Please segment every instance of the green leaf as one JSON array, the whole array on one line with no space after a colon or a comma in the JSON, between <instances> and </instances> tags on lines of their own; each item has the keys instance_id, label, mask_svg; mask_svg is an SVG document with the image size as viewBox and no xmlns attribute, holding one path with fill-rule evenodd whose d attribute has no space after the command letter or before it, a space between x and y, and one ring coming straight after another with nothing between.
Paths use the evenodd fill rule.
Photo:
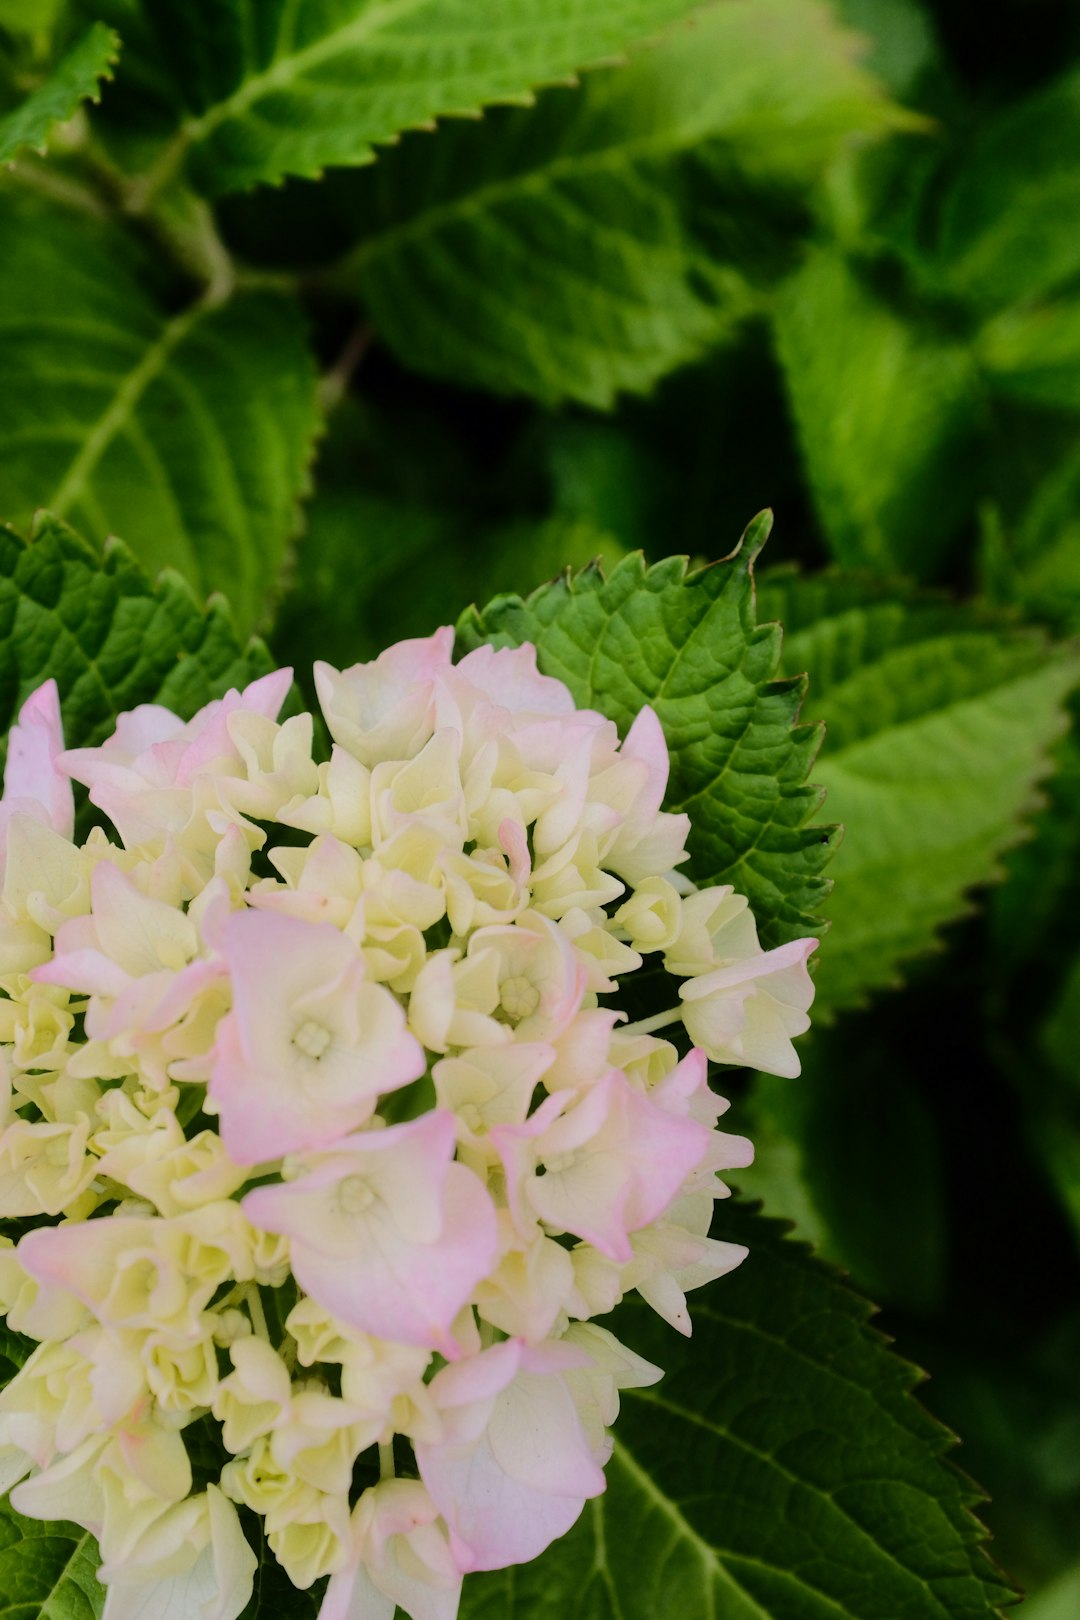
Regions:
<instances>
[{"instance_id":1,"label":"green leaf","mask_svg":"<svg viewBox=\"0 0 1080 1620\"><path fill-rule=\"evenodd\" d=\"M148 570L177 566L198 591L225 590L243 627L257 624L276 588L289 539L294 533L316 426L315 378L301 311L291 298L263 292L237 294L225 303L209 297L176 310L155 292L151 268L125 237L111 227L8 192L0 197L0 227L6 244L0 267L5 386L0 398L0 517L22 525L39 505L70 519L96 540L122 533Z\"/></svg>"},{"instance_id":2,"label":"green leaf","mask_svg":"<svg viewBox=\"0 0 1080 1620\"><path fill-rule=\"evenodd\" d=\"M0 1500L0 1615L5 1620L100 1620L106 1594L96 1575L99 1559L95 1538L77 1526L63 1521L45 1522L26 1519L15 1513L6 1500Z\"/></svg>"},{"instance_id":3,"label":"green leaf","mask_svg":"<svg viewBox=\"0 0 1080 1620\"><path fill-rule=\"evenodd\" d=\"M98 101L100 94L100 81L111 77L119 54L120 38L102 23L95 23L83 37L61 60L44 84L35 89L20 106L0 120L0 163L8 163L24 146L43 151L54 128L70 119L84 100Z\"/></svg>"},{"instance_id":4,"label":"green leaf","mask_svg":"<svg viewBox=\"0 0 1080 1620\"><path fill-rule=\"evenodd\" d=\"M1059 990L1063 971L1074 952L1080 952L1080 728L1077 724L1080 708L1075 699L1071 704L1073 726L1052 753L1054 773L1045 787L1046 803L1032 823L1032 837L1010 851L1006 861L1007 877L990 899L988 919L995 977L1002 981L1000 1017L1014 1040L1017 1036L1016 1011L1019 1003L1034 1018L1042 1016Z\"/></svg>"},{"instance_id":5,"label":"green leaf","mask_svg":"<svg viewBox=\"0 0 1080 1620\"><path fill-rule=\"evenodd\" d=\"M1066 634L1080 632L1080 454L1073 445L1033 488L1027 483L1024 509L1010 521L996 507L984 509L980 565L981 587L995 602L1014 607Z\"/></svg>"},{"instance_id":6,"label":"green leaf","mask_svg":"<svg viewBox=\"0 0 1080 1620\"><path fill-rule=\"evenodd\" d=\"M0 26L14 33L30 34L51 29L63 7L64 0L0 0Z\"/></svg>"},{"instance_id":7,"label":"green leaf","mask_svg":"<svg viewBox=\"0 0 1080 1620\"><path fill-rule=\"evenodd\" d=\"M700 886L729 883L749 898L766 946L813 933L827 884L821 875L834 843L835 829L806 825L821 804L821 792L804 784L821 739L817 727L797 723L804 681L776 679L780 628L755 621L752 564L770 528L768 513L753 523L731 559L689 574L685 558L672 558L647 569L640 553L629 556L607 578L595 567L542 587L527 598L499 596L484 611L470 610L459 623L459 646L536 644L541 670L566 682L579 706L597 707L625 732L642 705L651 704L661 720L672 756L667 809L688 812L692 823L688 872Z\"/></svg>"},{"instance_id":8,"label":"green leaf","mask_svg":"<svg viewBox=\"0 0 1080 1620\"><path fill-rule=\"evenodd\" d=\"M506 490L496 489L497 479L476 477L462 446L408 409L404 413L350 399L335 408L320 455L318 486L309 508L289 588L275 620L271 641L278 660L295 665L302 684L318 658L343 667L373 658L393 641L428 634L440 623L453 623L477 592L482 598L516 584L530 588L570 567L581 567L600 555L615 563L625 549L591 523L560 518L510 518L502 503L508 494L520 497L520 477L508 477Z\"/></svg>"},{"instance_id":9,"label":"green leaf","mask_svg":"<svg viewBox=\"0 0 1080 1620\"><path fill-rule=\"evenodd\" d=\"M530 586L598 558L613 564L625 553L617 541L588 524L549 519L478 530L465 513L398 501L380 495L322 489L312 505L308 529L299 548L296 584L283 603L271 637L276 654L305 675L316 658L343 666L376 657L391 641L429 634L434 626L454 619L467 608L474 590L485 597L516 582Z\"/></svg>"},{"instance_id":10,"label":"green leaf","mask_svg":"<svg viewBox=\"0 0 1080 1620\"><path fill-rule=\"evenodd\" d=\"M1035 1088L1033 1134L1060 1200L1070 1218L1080 1243L1080 950L1070 962L1057 999L1041 1029L1038 1043L1042 1060L1049 1065L1053 1078L1042 1076L1040 1085Z\"/></svg>"},{"instance_id":11,"label":"green leaf","mask_svg":"<svg viewBox=\"0 0 1080 1620\"><path fill-rule=\"evenodd\" d=\"M4 1318L0 1323L0 1355L16 1370L21 1367L37 1347L37 1341L14 1331Z\"/></svg>"},{"instance_id":12,"label":"green leaf","mask_svg":"<svg viewBox=\"0 0 1080 1620\"><path fill-rule=\"evenodd\" d=\"M716 1235L749 1244L750 1254L739 1270L693 1301L694 1340L679 1339L642 1308L620 1307L619 1330L635 1349L666 1368L665 1381L647 1390L624 1391L606 1493L588 1505L574 1530L533 1564L465 1580L462 1620L656 1620L659 1616L754 1620L987 1620L1009 1595L982 1550L982 1532L968 1509L976 1494L943 1458L952 1439L910 1396L918 1376L867 1323L871 1308L801 1247L783 1238L776 1224L737 1206L720 1212Z\"/></svg>"},{"instance_id":13,"label":"green leaf","mask_svg":"<svg viewBox=\"0 0 1080 1620\"><path fill-rule=\"evenodd\" d=\"M1049 1587L1028 1597L1025 1602L1026 1614L1025 1620L1073 1620L1080 1607L1080 1560Z\"/></svg>"},{"instance_id":14,"label":"green leaf","mask_svg":"<svg viewBox=\"0 0 1080 1620\"><path fill-rule=\"evenodd\" d=\"M695 0L299 0L220 0L211 8L193 8L187 0L146 0L145 10L157 29L160 52L192 114L162 157L164 173L184 159L201 186L216 194L296 175L318 177L326 166L370 163L378 146L438 118L474 114L486 103L527 100L534 87L562 80L687 14Z\"/></svg>"},{"instance_id":15,"label":"green leaf","mask_svg":"<svg viewBox=\"0 0 1080 1620\"><path fill-rule=\"evenodd\" d=\"M961 522L969 517L976 484L973 442L980 415L978 374L968 346L891 303L835 251L821 250L787 283L776 314L776 339L815 509L833 557L841 564L932 575L938 568Z\"/></svg>"},{"instance_id":16,"label":"green leaf","mask_svg":"<svg viewBox=\"0 0 1080 1620\"><path fill-rule=\"evenodd\" d=\"M1080 1247L1080 1102L1075 1095L1066 1095L1066 1088L1059 1087L1056 1095L1044 1084L1041 1096L1033 1103L1026 1122L1027 1134L1040 1161L1050 1187L1072 1230L1076 1244ZM1076 975L1069 987L1074 995L1080 991L1080 975Z\"/></svg>"},{"instance_id":17,"label":"green leaf","mask_svg":"<svg viewBox=\"0 0 1080 1620\"><path fill-rule=\"evenodd\" d=\"M1023 836L1024 819L1037 804L1036 783L1051 770L1048 749L1067 726L1063 700L1080 678L1076 655L1054 651L1040 632L1017 629L987 613L869 580L827 574L813 579L773 574L762 591L762 610L785 623L784 669L810 671L807 719L826 723L827 744L814 772L827 789L828 810L844 825L845 834L817 980L819 1010L861 1005L871 991L898 983L903 962L936 946L940 926L970 909L969 889L1001 876L1000 855Z\"/></svg>"},{"instance_id":18,"label":"green leaf","mask_svg":"<svg viewBox=\"0 0 1080 1620\"><path fill-rule=\"evenodd\" d=\"M803 548L805 496L778 371L773 361L764 322L745 327L738 345L714 351L704 361L668 376L649 399L627 399L614 417L582 412L544 413L537 436L546 486L557 512L586 520L616 535L628 549L642 549L650 559L685 553L696 560L715 560L730 547L717 514L752 513L767 505L797 514L769 543Z\"/></svg>"},{"instance_id":19,"label":"green leaf","mask_svg":"<svg viewBox=\"0 0 1080 1620\"><path fill-rule=\"evenodd\" d=\"M873 42L867 64L874 72L879 74L896 94L910 94L914 86L938 65L938 46L931 20L919 0L839 0L838 10L846 25L865 34Z\"/></svg>"},{"instance_id":20,"label":"green leaf","mask_svg":"<svg viewBox=\"0 0 1080 1620\"><path fill-rule=\"evenodd\" d=\"M833 1029L819 1029L799 1047L804 1071L798 1082L755 1074L748 1097L741 1102L741 1126L755 1142L755 1164L739 1176L744 1192L762 1199L770 1214L794 1220L799 1232L826 1258L850 1271L857 1286L885 1305L922 1315L940 1309L945 1300L947 1245L944 1167L936 1120L913 1082L910 1052L898 1050L894 1030L871 1016L861 1019L848 1017Z\"/></svg>"},{"instance_id":21,"label":"green leaf","mask_svg":"<svg viewBox=\"0 0 1080 1620\"><path fill-rule=\"evenodd\" d=\"M1080 236L1075 223L1080 211L1080 70L1074 68L1067 76L989 121L942 203L939 258L953 288L982 308L993 309L1024 299L1035 298L1066 282L1080 270Z\"/></svg>"},{"instance_id":22,"label":"green leaf","mask_svg":"<svg viewBox=\"0 0 1080 1620\"><path fill-rule=\"evenodd\" d=\"M1080 1006L1080 733L1075 724L1054 751L1055 773L1047 785L1046 804L1034 822L1032 838L1008 854L1006 880L995 893L988 909L990 956L985 1015L989 1024L991 1049L1004 1070L1012 1074L1023 1095L1022 1122L1030 1147L1080 1247ZM1078 706L1074 698L1071 707L1075 722Z\"/></svg>"},{"instance_id":23,"label":"green leaf","mask_svg":"<svg viewBox=\"0 0 1080 1620\"><path fill-rule=\"evenodd\" d=\"M760 305L759 287L789 266L793 243L804 228L805 191L846 139L896 125L898 114L854 58L854 40L816 0L725 0L616 71L590 76L581 90L548 92L534 109L490 115L482 124L443 130L436 141L416 136L340 188L360 239L341 276L360 293L379 332L411 368L505 393L526 393L550 405L569 398L606 408L620 391L645 392L667 371L707 351Z\"/></svg>"},{"instance_id":24,"label":"green leaf","mask_svg":"<svg viewBox=\"0 0 1080 1620\"><path fill-rule=\"evenodd\" d=\"M991 320L978 337L977 354L996 390L1029 404L1080 411L1080 297L1046 303L1011 307Z\"/></svg>"},{"instance_id":25,"label":"green leaf","mask_svg":"<svg viewBox=\"0 0 1080 1620\"><path fill-rule=\"evenodd\" d=\"M264 673L273 666L262 643L241 644L225 603L218 597L202 610L181 577L169 571L152 587L124 545L111 539L103 554L62 523L42 513L29 542L0 525L0 735L5 736L26 696L49 676L58 680L66 740L70 747L97 744L111 730L117 714L144 702L160 703L187 717L209 700Z\"/></svg>"},{"instance_id":26,"label":"green leaf","mask_svg":"<svg viewBox=\"0 0 1080 1620\"><path fill-rule=\"evenodd\" d=\"M628 549L643 549L660 529L667 543L679 514L671 512L664 500L667 469L654 444L643 435L633 436L624 417L614 421L592 415L561 413L543 419L537 443L554 510L565 518L583 521L620 537ZM688 494L684 483L679 493Z\"/></svg>"},{"instance_id":27,"label":"green leaf","mask_svg":"<svg viewBox=\"0 0 1080 1620\"><path fill-rule=\"evenodd\" d=\"M1010 1308L989 1288L977 1298L965 1288L960 1312L924 1349L935 1370L930 1394L937 1413L964 1437L964 1462L991 1491L984 1515L995 1538L995 1553L1031 1587L1041 1586L1049 1576L1070 1564L1076 1556L1076 1528L1080 1512L1080 1394L1075 1373L1080 1353L1080 1317L1070 1271L1062 1304L1047 1320L1047 1310L1055 1291L1045 1269L1032 1266L1027 1291L1019 1296L1034 1308L1017 1312L1021 1320L1009 1322Z\"/></svg>"}]
</instances>

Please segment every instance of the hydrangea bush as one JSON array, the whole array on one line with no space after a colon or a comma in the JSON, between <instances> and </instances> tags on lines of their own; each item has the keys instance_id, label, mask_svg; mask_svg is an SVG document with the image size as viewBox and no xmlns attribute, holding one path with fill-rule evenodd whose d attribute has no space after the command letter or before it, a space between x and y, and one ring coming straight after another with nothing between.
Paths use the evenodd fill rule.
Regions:
<instances>
[{"instance_id":1,"label":"hydrangea bush","mask_svg":"<svg viewBox=\"0 0 1080 1620\"><path fill-rule=\"evenodd\" d=\"M1080 573L1079 10L1067 0L1005 0L988 30L973 0L0 0L0 961L0 1612L7 1620L385 1620L621 1620L998 1620L1012 1593L984 1543L1031 1593L1030 1620L1079 1614L1080 1412Z\"/></svg>"},{"instance_id":2,"label":"hydrangea bush","mask_svg":"<svg viewBox=\"0 0 1080 1620\"><path fill-rule=\"evenodd\" d=\"M318 664L314 676L332 748L317 764L312 714L277 720L293 674L281 669L206 705L187 723L155 703L123 713L104 744L64 751L56 683L35 690L11 733L2 806L0 1219L16 1224L0 1255L0 1296L10 1327L40 1343L0 1397L0 1479L23 1516L76 1521L99 1541L107 1618L178 1614L234 1620L250 1599L255 1561L236 1508L260 1515L271 1552L299 1589L329 1575L322 1620L453 1620L463 1575L535 1559L603 1489L620 1389L654 1384L663 1371L626 1347L605 1322L632 1290L677 1331L691 1333L685 1294L733 1269L746 1249L708 1236L721 1172L750 1163L750 1142L716 1128L727 1105L708 1085L707 1060L796 1075L792 1038L808 1028L810 938L762 951L746 900L727 885L697 890L685 870L689 817L663 811L669 752L655 712L644 706L625 735L537 669L535 648L479 648L452 664L453 631L443 630L342 671ZM658 967L669 1005L633 1024L620 1008L621 980ZM72 782L84 785L101 819L76 840Z\"/></svg>"}]
</instances>

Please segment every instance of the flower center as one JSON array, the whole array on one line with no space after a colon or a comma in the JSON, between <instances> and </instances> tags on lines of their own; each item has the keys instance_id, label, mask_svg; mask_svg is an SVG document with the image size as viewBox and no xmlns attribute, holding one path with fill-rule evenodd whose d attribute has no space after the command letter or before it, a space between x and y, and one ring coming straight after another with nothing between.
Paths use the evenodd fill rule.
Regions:
<instances>
[{"instance_id":1,"label":"flower center","mask_svg":"<svg viewBox=\"0 0 1080 1620\"><path fill-rule=\"evenodd\" d=\"M536 1010L540 1001L540 993L536 986L527 978L519 975L505 980L500 985L500 1005L509 1018L518 1020L531 1016Z\"/></svg>"},{"instance_id":2,"label":"flower center","mask_svg":"<svg viewBox=\"0 0 1080 1620\"><path fill-rule=\"evenodd\" d=\"M324 1055L332 1040L331 1032L324 1026L313 1020L306 1020L294 1033L293 1044L306 1055L314 1060L318 1060Z\"/></svg>"},{"instance_id":3,"label":"flower center","mask_svg":"<svg viewBox=\"0 0 1080 1620\"><path fill-rule=\"evenodd\" d=\"M571 1150L561 1153L552 1155L544 1160L544 1168L548 1174L559 1174L568 1171L578 1162L579 1154L577 1150Z\"/></svg>"},{"instance_id":4,"label":"flower center","mask_svg":"<svg viewBox=\"0 0 1080 1620\"><path fill-rule=\"evenodd\" d=\"M67 1166L70 1154L70 1139L68 1135L61 1135L48 1142L43 1155L46 1163L51 1167L62 1168Z\"/></svg>"},{"instance_id":5,"label":"flower center","mask_svg":"<svg viewBox=\"0 0 1080 1620\"><path fill-rule=\"evenodd\" d=\"M348 1214L359 1214L366 1210L375 1200L375 1193L369 1182L361 1175L350 1175L341 1181L338 1191L338 1199L341 1210Z\"/></svg>"}]
</instances>

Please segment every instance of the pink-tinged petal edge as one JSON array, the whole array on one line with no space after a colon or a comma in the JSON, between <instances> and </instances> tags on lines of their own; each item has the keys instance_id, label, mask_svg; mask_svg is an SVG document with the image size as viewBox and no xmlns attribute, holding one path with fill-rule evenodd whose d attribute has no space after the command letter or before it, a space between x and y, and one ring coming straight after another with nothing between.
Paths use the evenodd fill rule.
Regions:
<instances>
[{"instance_id":1,"label":"pink-tinged petal edge","mask_svg":"<svg viewBox=\"0 0 1080 1620\"><path fill-rule=\"evenodd\" d=\"M50 678L29 695L21 707L18 718L9 735L3 798L12 809L20 801L19 808L45 822L63 837L71 838L74 826L74 804L71 778L59 762L64 746L58 688L55 680ZM34 805L45 813L35 812Z\"/></svg>"}]
</instances>

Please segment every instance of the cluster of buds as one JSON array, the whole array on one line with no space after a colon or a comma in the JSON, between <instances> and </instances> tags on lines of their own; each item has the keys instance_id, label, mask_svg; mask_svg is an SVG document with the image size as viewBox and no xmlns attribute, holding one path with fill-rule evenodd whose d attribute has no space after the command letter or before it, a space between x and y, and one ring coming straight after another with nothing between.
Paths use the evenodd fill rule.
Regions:
<instances>
[{"instance_id":1,"label":"cluster of buds","mask_svg":"<svg viewBox=\"0 0 1080 1620\"><path fill-rule=\"evenodd\" d=\"M156 1613L234 1620L250 1598L255 1559L237 1508L258 1514L269 1549L298 1588L328 1577L322 1620L454 1620L463 1574L535 1558L602 1489L620 1391L662 1376L597 1323L632 1289L684 1334L690 1332L685 1293L737 1265L744 1251L707 1235L720 1172L750 1162L750 1144L715 1127L726 1105L707 1085L707 1059L797 1073L791 1037L807 1027L809 940L763 952L746 901L726 887L697 891L682 874L689 819L662 811L669 761L660 722L644 708L626 736L537 670L534 649L473 651L454 666L450 630L342 672L317 664L315 681L333 748L318 761L311 714L276 720L292 680L280 670L182 720L157 705L126 713L103 746L64 751L55 686L36 691L11 734L0 820L0 1261L0 1304L12 1329L39 1343L0 1397L0 1485L20 1514L81 1524L99 1542L108 1620ZM619 983L650 960L674 1005L630 1026L617 1006ZM86 787L99 823L76 841L72 782Z\"/></svg>"}]
</instances>

